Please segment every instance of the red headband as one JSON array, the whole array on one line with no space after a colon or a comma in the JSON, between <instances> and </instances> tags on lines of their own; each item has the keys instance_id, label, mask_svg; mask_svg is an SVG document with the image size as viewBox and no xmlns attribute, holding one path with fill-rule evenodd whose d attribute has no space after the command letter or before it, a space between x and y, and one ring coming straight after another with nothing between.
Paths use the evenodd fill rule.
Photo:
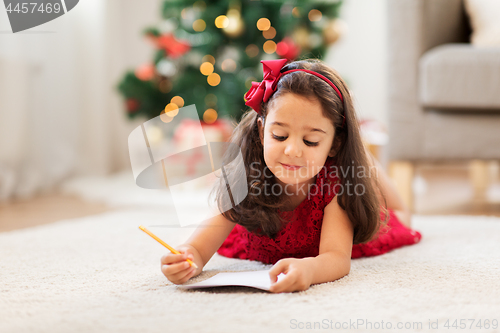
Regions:
<instances>
[{"instance_id":1,"label":"red headband","mask_svg":"<svg viewBox=\"0 0 500 333\"><path fill-rule=\"evenodd\" d=\"M340 91L329 79L322 75L313 71L305 69L294 69L283 72L280 72L283 67L288 60L289 59L279 59L277 60L262 60L264 77L262 82L252 82L252 86L244 97L245 101L245 105L249 106L259 114L261 115L261 111L260 106L262 102L267 102L272 95L276 91L277 83L281 77L286 74L297 71L303 71L316 76L322 79L332 87L337 93L343 103L343 97ZM345 115L344 118L342 127L345 123Z\"/></svg>"}]
</instances>

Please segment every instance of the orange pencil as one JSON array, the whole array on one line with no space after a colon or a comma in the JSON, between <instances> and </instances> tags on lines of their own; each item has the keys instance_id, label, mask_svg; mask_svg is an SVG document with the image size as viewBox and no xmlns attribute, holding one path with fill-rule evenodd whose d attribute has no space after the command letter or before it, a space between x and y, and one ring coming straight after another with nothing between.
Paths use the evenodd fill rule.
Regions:
<instances>
[{"instance_id":1,"label":"orange pencil","mask_svg":"<svg viewBox=\"0 0 500 333\"><path fill-rule=\"evenodd\" d=\"M143 226L141 225L139 228L161 244L175 254L181 254L181 253L166 243L151 232ZM190 259L186 259L187 263L188 261L192 267L198 268L198 266L192 261Z\"/></svg>"}]
</instances>

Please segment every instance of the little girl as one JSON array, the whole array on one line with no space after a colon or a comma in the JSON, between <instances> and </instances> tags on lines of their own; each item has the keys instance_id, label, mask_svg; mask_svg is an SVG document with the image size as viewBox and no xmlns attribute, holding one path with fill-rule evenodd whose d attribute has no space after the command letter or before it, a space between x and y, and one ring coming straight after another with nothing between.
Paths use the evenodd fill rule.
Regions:
<instances>
[{"instance_id":1,"label":"little girl","mask_svg":"<svg viewBox=\"0 0 500 333\"><path fill-rule=\"evenodd\" d=\"M181 254L167 254L161 258L162 272L172 283L181 284L199 274L216 251L222 256L259 261L274 265L270 270L271 292L289 292L306 290L313 284L333 281L349 274L351 258L383 254L395 248L416 243L422 236L409 228L411 215L380 166L363 147L353 104L347 86L338 74L319 60L306 60L287 63L286 59L263 61L264 81L252 83L252 87L245 95L246 105L253 108L245 113L233 134L231 142L241 148L249 186L248 194L242 202L226 212L203 222L186 243L178 247ZM217 197L221 201L224 183L220 184ZM197 264L197 269L188 265L187 257ZM277 276L281 273L286 274L278 283Z\"/></svg>"}]
</instances>

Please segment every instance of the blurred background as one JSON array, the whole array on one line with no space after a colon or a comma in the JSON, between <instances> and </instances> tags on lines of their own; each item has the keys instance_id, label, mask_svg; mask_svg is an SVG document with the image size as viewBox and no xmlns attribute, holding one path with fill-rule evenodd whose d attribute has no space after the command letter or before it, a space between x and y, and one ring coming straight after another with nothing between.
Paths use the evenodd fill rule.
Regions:
<instances>
[{"instance_id":1,"label":"blurred background","mask_svg":"<svg viewBox=\"0 0 500 333\"><path fill-rule=\"evenodd\" d=\"M353 94L366 144L390 174L407 204L418 214L473 214L500 215L498 174L500 109L500 46L498 21L500 10L495 0L442 0L244 1L84 0L64 16L40 26L12 34L6 11L0 9L0 231L9 230L99 213L129 205L162 205L167 199L157 191L136 188L131 170L126 139L132 130L147 120L160 115L174 115L179 107L195 104L205 133L224 139L231 133L231 120L237 120L245 108L242 96L254 81L262 80L261 59L287 59L319 58L338 71L348 83ZM190 141L190 128L188 124L177 134Z\"/></svg>"}]
</instances>

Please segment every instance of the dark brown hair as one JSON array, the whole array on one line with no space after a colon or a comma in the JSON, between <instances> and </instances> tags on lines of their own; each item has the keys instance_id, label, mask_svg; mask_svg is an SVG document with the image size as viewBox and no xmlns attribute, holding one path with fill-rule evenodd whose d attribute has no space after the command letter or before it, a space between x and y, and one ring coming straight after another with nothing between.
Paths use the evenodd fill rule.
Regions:
<instances>
[{"instance_id":1,"label":"dark brown hair","mask_svg":"<svg viewBox=\"0 0 500 333\"><path fill-rule=\"evenodd\" d=\"M221 214L226 218L245 227L248 231L274 238L286 222L280 215L279 211L289 203L287 195L269 195L271 187L277 183L276 178L267 168L264 159L263 148L259 135L258 117L264 122L271 103L284 94L292 93L310 99L314 99L320 102L324 116L330 119L335 129L335 137L332 146L336 153L333 158L336 162L336 167L341 170L351 170L350 168L370 170L367 156L361 139L358 123L349 90L339 74L316 58L292 62L284 66L282 71L300 68L311 70L323 75L335 84L343 95L344 103L330 85L320 78L302 71L293 72L282 76L277 85L276 91L267 102L261 104L262 116L251 109L245 113L233 132L230 142L241 149L248 185L248 194L242 202ZM337 174L343 189L349 184L353 188L360 183L365 190L363 195L348 195L346 190L336 196L340 207L345 210L354 228L353 244L362 243L372 239L381 225L380 212L382 208L376 190L379 185L377 178L367 177L357 177L351 172ZM221 180L216 189L216 196L220 209L227 185ZM225 163L235 158L235 152L226 155ZM268 174L272 177L265 177L266 168Z\"/></svg>"}]
</instances>

